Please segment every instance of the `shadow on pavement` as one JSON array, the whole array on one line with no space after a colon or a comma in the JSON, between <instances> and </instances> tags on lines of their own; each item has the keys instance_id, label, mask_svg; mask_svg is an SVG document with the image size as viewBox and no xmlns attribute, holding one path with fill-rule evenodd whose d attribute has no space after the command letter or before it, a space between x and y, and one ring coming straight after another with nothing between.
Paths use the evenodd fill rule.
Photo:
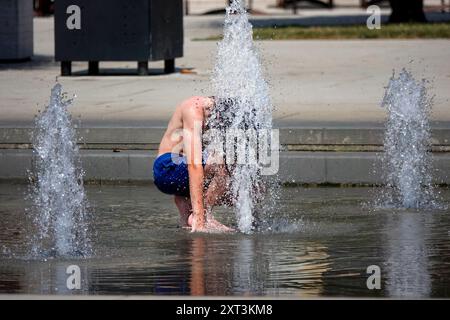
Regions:
<instances>
[{"instance_id":1,"label":"shadow on pavement","mask_svg":"<svg viewBox=\"0 0 450 320\"><path fill-rule=\"evenodd\" d=\"M43 55L34 55L31 59L13 60L0 60L0 71L13 69L18 70L43 69L45 69L50 66L59 66L59 63L55 62L53 56Z\"/></svg>"}]
</instances>

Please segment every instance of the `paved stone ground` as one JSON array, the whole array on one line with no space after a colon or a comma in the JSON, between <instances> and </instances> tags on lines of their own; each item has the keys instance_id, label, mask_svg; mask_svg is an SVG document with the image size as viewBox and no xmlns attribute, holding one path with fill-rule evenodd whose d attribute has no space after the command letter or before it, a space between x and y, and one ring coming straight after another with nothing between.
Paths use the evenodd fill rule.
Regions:
<instances>
[{"instance_id":1,"label":"paved stone ground","mask_svg":"<svg viewBox=\"0 0 450 320\"><path fill-rule=\"evenodd\" d=\"M269 41L257 42L276 109L274 117L279 126L324 125L334 123L360 126L366 123L381 122L385 112L379 106L386 85L393 71L405 67L411 69L418 78L430 79L430 92L435 95L434 120L450 121L449 102L450 88L450 40L378 40L372 41L352 40L346 41ZM74 63L75 77L59 77L59 65L53 61L53 22L51 18L35 19L35 60L27 63L0 65L0 109L2 113L0 125L13 126L29 124L35 114L47 103L50 90L57 77L68 93L78 95L72 110L75 117L79 117L84 125L154 126L164 124L174 108L180 101L192 95L210 95L209 79L214 60L216 44L212 41L192 41L188 38L197 31L189 27L203 18L197 16L193 22L186 21L185 57L177 60L178 71L185 69L192 73L177 73L163 76L160 62L151 63L152 75L147 77L134 76L135 62L119 63L109 62L101 63L101 72L108 75L94 77L86 76L86 63Z\"/></svg>"}]
</instances>

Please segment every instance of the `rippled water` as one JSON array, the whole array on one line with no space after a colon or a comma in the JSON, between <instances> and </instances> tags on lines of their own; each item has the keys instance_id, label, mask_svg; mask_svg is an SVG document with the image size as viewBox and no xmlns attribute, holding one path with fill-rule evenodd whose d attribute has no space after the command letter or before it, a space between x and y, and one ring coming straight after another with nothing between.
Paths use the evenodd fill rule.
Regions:
<instances>
[{"instance_id":1,"label":"rippled water","mask_svg":"<svg viewBox=\"0 0 450 320\"><path fill-rule=\"evenodd\" d=\"M177 211L170 197L164 196L151 186L87 186L86 190L95 213L96 238L92 239L95 256L85 259L52 258L46 261L26 258L25 230L32 230L24 218L26 204L23 200L27 187L22 185L0 184L0 293L75 294L212 295L257 295L306 297L327 296L450 297L450 211L381 210L372 212L363 205L371 201L373 189L367 188L284 188L280 194L282 210L272 224L273 231L253 234L202 235L190 233L177 227ZM75 264L81 267L82 289L71 291L66 288L66 267ZM381 290L368 290L366 268L370 265L378 265L381 269ZM234 214L222 209L217 218L228 223L236 223ZM446 203L450 202L450 189L440 189Z\"/></svg>"}]
</instances>

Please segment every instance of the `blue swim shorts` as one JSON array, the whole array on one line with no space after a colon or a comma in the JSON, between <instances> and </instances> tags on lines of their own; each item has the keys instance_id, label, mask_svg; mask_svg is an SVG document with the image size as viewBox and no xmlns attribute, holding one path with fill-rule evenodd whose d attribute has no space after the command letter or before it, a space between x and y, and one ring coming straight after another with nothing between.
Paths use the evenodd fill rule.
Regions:
<instances>
[{"instance_id":1,"label":"blue swim shorts","mask_svg":"<svg viewBox=\"0 0 450 320\"><path fill-rule=\"evenodd\" d=\"M157 157L153 166L153 171L154 183L161 192L172 195L176 195L188 197L190 196L189 187L189 178L186 157L182 155L173 153L166 153ZM203 159L203 165L205 165L205 161Z\"/></svg>"}]
</instances>

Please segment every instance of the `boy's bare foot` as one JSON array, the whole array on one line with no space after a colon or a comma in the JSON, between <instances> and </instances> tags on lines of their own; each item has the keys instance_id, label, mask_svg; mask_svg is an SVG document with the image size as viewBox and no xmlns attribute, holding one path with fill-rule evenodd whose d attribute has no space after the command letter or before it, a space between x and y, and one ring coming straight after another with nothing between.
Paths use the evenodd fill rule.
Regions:
<instances>
[{"instance_id":1,"label":"boy's bare foot","mask_svg":"<svg viewBox=\"0 0 450 320\"><path fill-rule=\"evenodd\" d=\"M211 217L207 219L207 228L217 232L235 232L235 230L221 223L215 219Z\"/></svg>"},{"instance_id":2,"label":"boy's bare foot","mask_svg":"<svg viewBox=\"0 0 450 320\"><path fill-rule=\"evenodd\" d=\"M193 215L191 213L188 217L187 222L187 226L185 227L189 229L192 228L193 219Z\"/></svg>"},{"instance_id":3,"label":"boy's bare foot","mask_svg":"<svg viewBox=\"0 0 450 320\"><path fill-rule=\"evenodd\" d=\"M205 226L199 230L195 230L197 231L204 232L234 232L236 231L232 228L228 227L218 221L211 216L208 216ZM185 229L191 229L193 220L193 215L191 214L188 219L188 225Z\"/></svg>"}]
</instances>

